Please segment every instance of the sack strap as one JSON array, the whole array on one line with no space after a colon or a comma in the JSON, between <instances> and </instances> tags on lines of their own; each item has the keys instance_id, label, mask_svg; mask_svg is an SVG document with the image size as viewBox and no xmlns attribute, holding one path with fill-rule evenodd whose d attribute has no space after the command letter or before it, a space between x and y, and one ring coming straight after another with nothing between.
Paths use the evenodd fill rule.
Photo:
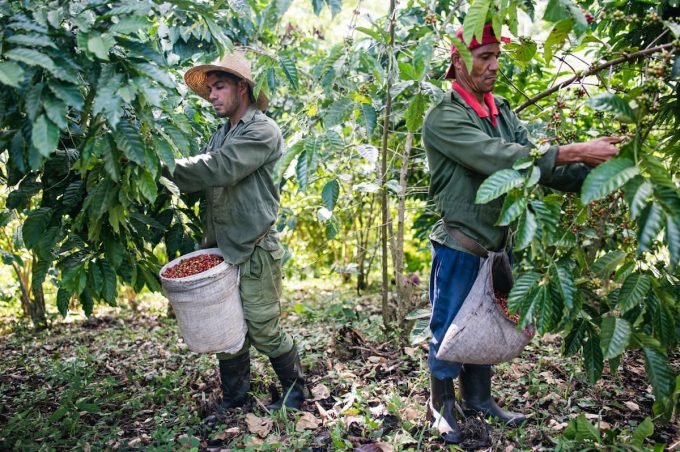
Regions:
<instances>
[{"instance_id":1,"label":"sack strap","mask_svg":"<svg viewBox=\"0 0 680 452\"><path fill-rule=\"evenodd\" d=\"M474 240L470 238L458 229L452 228L444 222L443 225L447 233L463 247L468 252L479 257L486 258L488 257L489 251L484 247Z\"/></svg>"}]
</instances>

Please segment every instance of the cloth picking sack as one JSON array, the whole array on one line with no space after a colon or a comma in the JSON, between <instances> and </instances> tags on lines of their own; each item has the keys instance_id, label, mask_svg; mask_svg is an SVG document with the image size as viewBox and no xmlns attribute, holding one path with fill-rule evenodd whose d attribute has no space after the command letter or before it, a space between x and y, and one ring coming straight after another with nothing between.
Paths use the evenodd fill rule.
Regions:
<instances>
[{"instance_id":1,"label":"cloth picking sack","mask_svg":"<svg viewBox=\"0 0 680 452\"><path fill-rule=\"evenodd\" d=\"M445 334L436 356L439 359L447 361L472 364L495 364L508 361L520 355L525 346L531 341L532 335L522 330L518 330L517 325L506 317L496 302L494 291L507 295L514 284L508 256L505 251L495 252L489 251L487 258L481 259L479 272L473 286Z\"/></svg>"},{"instance_id":2,"label":"cloth picking sack","mask_svg":"<svg viewBox=\"0 0 680 452\"><path fill-rule=\"evenodd\" d=\"M181 278L167 278L162 275L166 269L176 266L183 260L206 254L223 256L218 248L209 248L186 254L165 265L160 272L162 287L175 312L181 335L191 351L199 353L234 353L240 350L244 344L247 331L239 290L239 270L237 266L223 262L201 273Z\"/></svg>"}]
</instances>

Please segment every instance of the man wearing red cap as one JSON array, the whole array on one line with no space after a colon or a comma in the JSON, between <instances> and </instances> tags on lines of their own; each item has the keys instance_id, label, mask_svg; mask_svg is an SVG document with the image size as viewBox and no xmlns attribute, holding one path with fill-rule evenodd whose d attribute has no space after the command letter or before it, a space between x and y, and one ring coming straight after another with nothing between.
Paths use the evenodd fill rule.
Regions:
<instances>
[{"instance_id":1,"label":"man wearing red cap","mask_svg":"<svg viewBox=\"0 0 680 452\"><path fill-rule=\"evenodd\" d=\"M440 343L471 288L478 273L480 262L489 250L501 250L508 242L508 227L494 226L503 206L503 197L484 204L475 204L475 197L480 184L489 176L499 170L511 167L517 159L528 156L534 147L528 139L527 132L504 98L492 95L499 69L500 44L490 23L485 25L481 41L474 39L467 45L472 55L472 66L469 71L459 53L452 47L451 64L445 78L455 78L451 91L446 92L442 101L427 114L424 124L423 135L431 176L430 193L443 217L433 228L430 236L433 246L433 260L430 284L430 300L432 307L430 326L432 333L428 362L431 375L431 396L429 407L435 426L447 443L460 443L461 433L456 421L453 379L459 376L464 411L478 412L511 425L519 425L526 420L524 415L501 409L491 397L491 367L442 361L436 358ZM619 151L614 145L622 140L618 137L603 137L589 142L550 147L536 162L541 171L541 184L565 191L578 191L590 168L612 158ZM456 35L463 42L462 28Z\"/></svg>"}]
</instances>

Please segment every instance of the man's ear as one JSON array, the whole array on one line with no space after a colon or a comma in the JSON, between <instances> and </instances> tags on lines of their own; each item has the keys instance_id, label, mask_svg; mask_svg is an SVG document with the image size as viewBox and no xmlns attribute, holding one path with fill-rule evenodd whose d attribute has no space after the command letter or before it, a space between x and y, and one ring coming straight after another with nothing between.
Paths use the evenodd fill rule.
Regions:
<instances>
[{"instance_id":1,"label":"man's ear","mask_svg":"<svg viewBox=\"0 0 680 452\"><path fill-rule=\"evenodd\" d=\"M244 93L247 97L248 95L249 86L247 81L243 79L239 80L239 85L238 89L239 95L243 95Z\"/></svg>"},{"instance_id":2,"label":"man's ear","mask_svg":"<svg viewBox=\"0 0 680 452\"><path fill-rule=\"evenodd\" d=\"M456 52L451 55L451 61L456 71L460 71L463 70L464 62L459 53Z\"/></svg>"}]
</instances>

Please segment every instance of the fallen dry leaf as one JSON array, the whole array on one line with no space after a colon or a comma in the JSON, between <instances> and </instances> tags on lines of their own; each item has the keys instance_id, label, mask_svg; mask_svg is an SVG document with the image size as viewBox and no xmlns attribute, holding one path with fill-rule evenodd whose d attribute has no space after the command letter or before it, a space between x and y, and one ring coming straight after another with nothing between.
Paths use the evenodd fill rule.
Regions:
<instances>
[{"instance_id":1,"label":"fallen dry leaf","mask_svg":"<svg viewBox=\"0 0 680 452\"><path fill-rule=\"evenodd\" d=\"M323 408L318 402L315 402L315 404L319 413L319 414L323 420L326 420L328 417L328 411Z\"/></svg>"},{"instance_id":2,"label":"fallen dry leaf","mask_svg":"<svg viewBox=\"0 0 680 452\"><path fill-rule=\"evenodd\" d=\"M559 422L554 419L551 419L549 423L552 429L556 431L561 431L565 428L567 427L568 423L566 422Z\"/></svg>"},{"instance_id":3,"label":"fallen dry leaf","mask_svg":"<svg viewBox=\"0 0 680 452\"><path fill-rule=\"evenodd\" d=\"M215 440L219 440L221 441L226 439L232 436L236 436L240 434L242 430L238 427L233 427L228 429L227 429L217 434L214 438Z\"/></svg>"},{"instance_id":4,"label":"fallen dry leaf","mask_svg":"<svg viewBox=\"0 0 680 452\"><path fill-rule=\"evenodd\" d=\"M248 428L250 432L258 435L262 438L264 438L268 435L271 430L273 426L273 421L268 418L261 418L249 412L246 416L246 421Z\"/></svg>"},{"instance_id":5,"label":"fallen dry leaf","mask_svg":"<svg viewBox=\"0 0 680 452\"><path fill-rule=\"evenodd\" d=\"M248 442L243 445L247 446L251 446L255 447L256 446L260 446L264 444L264 442L262 439L255 436L252 437L251 436Z\"/></svg>"},{"instance_id":6,"label":"fallen dry leaf","mask_svg":"<svg viewBox=\"0 0 680 452\"><path fill-rule=\"evenodd\" d=\"M386 408L383 404L378 404L377 406L373 407L369 407L369 410L374 417L379 417L384 416L388 414L388 412Z\"/></svg>"},{"instance_id":7,"label":"fallen dry leaf","mask_svg":"<svg viewBox=\"0 0 680 452\"><path fill-rule=\"evenodd\" d=\"M416 348L408 347L404 347L404 349L403 350L406 355L413 358L418 349Z\"/></svg>"},{"instance_id":8,"label":"fallen dry leaf","mask_svg":"<svg viewBox=\"0 0 680 452\"><path fill-rule=\"evenodd\" d=\"M301 432L305 430L313 430L317 428L321 423L321 421L315 417L312 413L304 412L296 424L296 428L295 428L297 432Z\"/></svg>"},{"instance_id":9,"label":"fallen dry leaf","mask_svg":"<svg viewBox=\"0 0 680 452\"><path fill-rule=\"evenodd\" d=\"M634 411L638 411L639 409L639 405L636 403L632 401L628 401L624 402L624 404L629 410Z\"/></svg>"},{"instance_id":10,"label":"fallen dry leaf","mask_svg":"<svg viewBox=\"0 0 680 452\"><path fill-rule=\"evenodd\" d=\"M402 410L401 411L401 415L402 419L408 420L411 421L415 421L422 418L423 417L421 413L415 409L410 407L408 407Z\"/></svg>"},{"instance_id":11,"label":"fallen dry leaf","mask_svg":"<svg viewBox=\"0 0 680 452\"><path fill-rule=\"evenodd\" d=\"M317 384L317 385L313 387L311 391L313 396L313 401L322 400L328 398L331 394L329 389L326 385L322 384Z\"/></svg>"}]
</instances>

